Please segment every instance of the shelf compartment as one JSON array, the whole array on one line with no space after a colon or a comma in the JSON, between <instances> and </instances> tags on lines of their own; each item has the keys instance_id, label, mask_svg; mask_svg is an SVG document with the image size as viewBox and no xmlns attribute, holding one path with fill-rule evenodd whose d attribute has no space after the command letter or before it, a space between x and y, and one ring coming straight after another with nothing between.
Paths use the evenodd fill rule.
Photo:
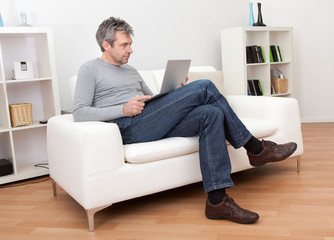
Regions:
<instances>
[{"instance_id":1,"label":"shelf compartment","mask_svg":"<svg viewBox=\"0 0 334 240\"><path fill-rule=\"evenodd\" d=\"M13 165L14 173L15 175L16 169L13 159L13 151L11 141L11 137L9 132L0 132L0 159L6 159L10 161Z\"/></svg>"},{"instance_id":2,"label":"shelf compartment","mask_svg":"<svg viewBox=\"0 0 334 240\"><path fill-rule=\"evenodd\" d=\"M47 163L46 159L45 161L33 162L25 164L18 165L17 168L17 172L18 173L0 177L0 185L13 182L27 179L42 176L48 175L49 174L49 170L45 168L40 167L36 167L35 165Z\"/></svg>"},{"instance_id":3,"label":"shelf compartment","mask_svg":"<svg viewBox=\"0 0 334 240\"><path fill-rule=\"evenodd\" d=\"M46 131L46 127L41 127L37 128L27 128L22 131L12 131L13 137L13 144L15 152L15 158L17 166L23 165L29 163L33 163L42 161L47 159Z\"/></svg>"},{"instance_id":4,"label":"shelf compartment","mask_svg":"<svg viewBox=\"0 0 334 240\"><path fill-rule=\"evenodd\" d=\"M291 28L287 28L284 30L285 29L281 30L271 31L269 34L269 46L271 45L275 45L280 47L280 51L281 51L283 62L290 62L291 60L291 52L292 40L291 35L292 33Z\"/></svg>"},{"instance_id":5,"label":"shelf compartment","mask_svg":"<svg viewBox=\"0 0 334 240\"><path fill-rule=\"evenodd\" d=\"M31 103L32 105L33 117L33 121L43 121L48 119L56 114L55 110L53 94L52 87L52 81L30 81L26 82L22 82L19 84L12 83L7 85L8 104L25 103Z\"/></svg>"},{"instance_id":6,"label":"shelf compartment","mask_svg":"<svg viewBox=\"0 0 334 240\"><path fill-rule=\"evenodd\" d=\"M263 92L264 93L262 94L267 96L271 94L271 89L270 91L271 86L266 79L267 79L270 77L269 68L270 68L269 64L265 64L267 65L259 65L247 66L247 80L253 79L257 79L260 80Z\"/></svg>"},{"instance_id":7,"label":"shelf compartment","mask_svg":"<svg viewBox=\"0 0 334 240\"><path fill-rule=\"evenodd\" d=\"M18 62L25 61L32 63L34 76L35 78L51 76L50 62L49 57L48 48L48 44L46 34L41 33L40 34L32 35L28 34L23 38L21 34L10 34L5 36L1 35L0 39L1 45L4 73L6 79L12 79L12 73L14 62Z\"/></svg>"}]
</instances>

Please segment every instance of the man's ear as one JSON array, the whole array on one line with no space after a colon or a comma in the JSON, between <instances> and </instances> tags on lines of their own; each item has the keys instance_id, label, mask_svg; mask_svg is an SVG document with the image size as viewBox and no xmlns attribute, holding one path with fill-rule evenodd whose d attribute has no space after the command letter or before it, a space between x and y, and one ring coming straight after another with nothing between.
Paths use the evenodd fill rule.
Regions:
<instances>
[{"instance_id":1,"label":"man's ear","mask_svg":"<svg viewBox=\"0 0 334 240\"><path fill-rule=\"evenodd\" d=\"M104 40L102 43L102 45L105 50L109 48L110 47L112 46L109 44L110 43Z\"/></svg>"}]
</instances>

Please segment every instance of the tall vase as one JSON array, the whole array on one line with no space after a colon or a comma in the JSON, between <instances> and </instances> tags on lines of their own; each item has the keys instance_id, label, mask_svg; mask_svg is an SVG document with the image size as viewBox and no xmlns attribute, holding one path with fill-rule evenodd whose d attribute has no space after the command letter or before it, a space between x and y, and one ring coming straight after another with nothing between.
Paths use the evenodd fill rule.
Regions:
<instances>
[{"instance_id":1,"label":"tall vase","mask_svg":"<svg viewBox=\"0 0 334 240\"><path fill-rule=\"evenodd\" d=\"M263 22L261 8L261 3L257 3L258 9L258 19L257 23L254 23L253 26L264 26L264 27L266 26Z\"/></svg>"},{"instance_id":2,"label":"tall vase","mask_svg":"<svg viewBox=\"0 0 334 240\"><path fill-rule=\"evenodd\" d=\"M4 27L3 20L2 19L1 12L0 14L0 27Z\"/></svg>"},{"instance_id":3,"label":"tall vase","mask_svg":"<svg viewBox=\"0 0 334 240\"><path fill-rule=\"evenodd\" d=\"M249 2L249 12L250 10L249 15L249 26L253 26L254 22L253 7L253 3L251 2Z\"/></svg>"}]
</instances>

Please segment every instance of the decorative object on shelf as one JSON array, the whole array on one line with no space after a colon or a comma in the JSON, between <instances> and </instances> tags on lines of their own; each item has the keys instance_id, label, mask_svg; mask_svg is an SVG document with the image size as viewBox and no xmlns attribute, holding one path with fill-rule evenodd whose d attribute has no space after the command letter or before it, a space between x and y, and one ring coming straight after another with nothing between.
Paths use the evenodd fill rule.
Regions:
<instances>
[{"instance_id":1,"label":"decorative object on shelf","mask_svg":"<svg viewBox=\"0 0 334 240\"><path fill-rule=\"evenodd\" d=\"M251 2L249 2L249 12L250 10L249 15L249 26L253 26L254 22L253 7L253 3Z\"/></svg>"},{"instance_id":2,"label":"decorative object on shelf","mask_svg":"<svg viewBox=\"0 0 334 240\"><path fill-rule=\"evenodd\" d=\"M27 20L27 16L26 12L20 12L20 17L21 23L17 26L22 27L30 27L33 25L29 25Z\"/></svg>"},{"instance_id":3,"label":"decorative object on shelf","mask_svg":"<svg viewBox=\"0 0 334 240\"><path fill-rule=\"evenodd\" d=\"M9 175L13 173L13 167L12 163L8 160L6 159L0 159L0 176L4 176Z\"/></svg>"},{"instance_id":4,"label":"decorative object on shelf","mask_svg":"<svg viewBox=\"0 0 334 240\"><path fill-rule=\"evenodd\" d=\"M0 27L4 27L4 26L1 13L0 14Z\"/></svg>"},{"instance_id":5,"label":"decorative object on shelf","mask_svg":"<svg viewBox=\"0 0 334 240\"><path fill-rule=\"evenodd\" d=\"M279 94L286 93L288 88L288 84L287 80L282 72L278 69L272 69L271 72L271 80L272 90L272 94Z\"/></svg>"},{"instance_id":6,"label":"decorative object on shelf","mask_svg":"<svg viewBox=\"0 0 334 240\"><path fill-rule=\"evenodd\" d=\"M11 122L11 126L14 127L31 125L33 124L32 111L32 104L30 103L19 103L17 104L9 104L10 116Z\"/></svg>"},{"instance_id":7,"label":"decorative object on shelf","mask_svg":"<svg viewBox=\"0 0 334 240\"><path fill-rule=\"evenodd\" d=\"M0 177L12 174L14 172L13 169L13 164L7 159L0 159Z\"/></svg>"},{"instance_id":8,"label":"decorative object on shelf","mask_svg":"<svg viewBox=\"0 0 334 240\"><path fill-rule=\"evenodd\" d=\"M257 23L254 23L253 26L261 26L265 27L266 26L263 22L261 8L261 3L257 3L258 9L258 19Z\"/></svg>"},{"instance_id":9,"label":"decorative object on shelf","mask_svg":"<svg viewBox=\"0 0 334 240\"><path fill-rule=\"evenodd\" d=\"M12 77L13 80L18 79L26 79L33 78L33 72L32 63L30 62L22 61L20 62L14 62L13 76Z\"/></svg>"}]
</instances>

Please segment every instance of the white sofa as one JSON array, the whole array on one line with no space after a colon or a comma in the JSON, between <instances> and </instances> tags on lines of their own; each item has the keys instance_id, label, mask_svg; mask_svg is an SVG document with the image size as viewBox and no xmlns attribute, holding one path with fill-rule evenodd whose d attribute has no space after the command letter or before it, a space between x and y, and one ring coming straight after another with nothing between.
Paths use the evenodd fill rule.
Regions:
<instances>
[{"instance_id":1,"label":"white sofa","mask_svg":"<svg viewBox=\"0 0 334 240\"><path fill-rule=\"evenodd\" d=\"M53 180L54 195L56 196L56 182L86 210L89 224L89 231L94 231L94 214L98 211L109 206L114 203L201 181L198 150L198 137L181 138L181 137L164 139L157 141L137 144L123 145L118 126L112 123L96 122L74 122L71 114L54 116L48 121L47 140L50 175ZM293 141L299 145L292 157L296 158L298 167L303 148L298 102L294 99L288 98L237 96L227 96L229 102L238 115L254 136L281 143ZM228 148L232 165L232 173L251 168L246 152L243 148L237 150L229 145ZM222 92L223 85L220 72L216 72L213 67L191 67L190 72L190 78L202 77L217 78L213 81ZM156 93L163 77L164 70L139 72L152 90ZM72 78L72 90L75 84L76 78Z\"/></svg>"}]
</instances>

